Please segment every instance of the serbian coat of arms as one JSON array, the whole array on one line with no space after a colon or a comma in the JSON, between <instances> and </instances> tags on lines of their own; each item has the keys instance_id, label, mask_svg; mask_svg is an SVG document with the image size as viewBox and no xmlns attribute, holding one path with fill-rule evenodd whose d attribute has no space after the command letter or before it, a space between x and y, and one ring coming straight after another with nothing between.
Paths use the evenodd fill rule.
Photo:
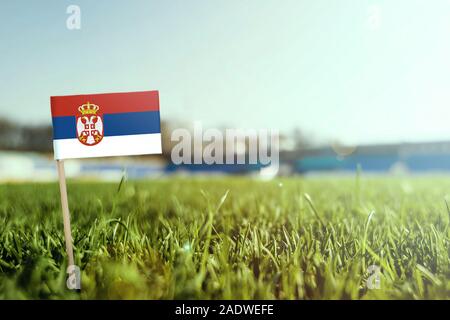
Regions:
<instances>
[{"instance_id":1,"label":"serbian coat of arms","mask_svg":"<svg viewBox=\"0 0 450 320\"><path fill-rule=\"evenodd\" d=\"M76 120L77 137L80 142L85 145L90 146L96 145L102 141L104 135L103 126L103 121L99 106L96 105L89 102L85 104L81 105L78 109L81 115L77 115Z\"/></svg>"}]
</instances>

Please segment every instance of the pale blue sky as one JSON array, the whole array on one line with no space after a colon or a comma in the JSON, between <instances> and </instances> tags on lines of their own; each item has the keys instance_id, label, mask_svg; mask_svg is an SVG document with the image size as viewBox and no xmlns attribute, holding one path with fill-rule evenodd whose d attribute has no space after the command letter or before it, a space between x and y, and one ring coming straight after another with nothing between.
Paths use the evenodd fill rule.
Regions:
<instances>
[{"instance_id":1,"label":"pale blue sky","mask_svg":"<svg viewBox=\"0 0 450 320\"><path fill-rule=\"evenodd\" d=\"M0 115L24 122L41 123L50 122L49 96L58 95L160 89L162 118L168 120L202 121L205 127L224 125L228 127L290 129L300 127L319 138L361 143L450 139L450 0L425 1L397 0L381 1L341 0L220 0L113 1L109 0L35 1L2 1L0 7ZM75 3L81 7L81 30L71 31L66 28L66 7ZM370 27L371 5L378 5L381 13L379 27Z\"/></svg>"}]
</instances>

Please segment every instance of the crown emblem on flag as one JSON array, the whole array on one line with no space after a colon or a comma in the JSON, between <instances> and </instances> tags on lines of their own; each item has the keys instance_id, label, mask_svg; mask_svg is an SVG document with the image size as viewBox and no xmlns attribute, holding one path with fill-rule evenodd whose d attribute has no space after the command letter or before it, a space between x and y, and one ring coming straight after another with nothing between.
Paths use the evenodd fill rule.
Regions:
<instances>
[{"instance_id":1,"label":"crown emblem on flag","mask_svg":"<svg viewBox=\"0 0 450 320\"><path fill-rule=\"evenodd\" d=\"M99 106L96 105L89 102L78 107L78 111L79 110L81 114L86 115L95 115L99 109Z\"/></svg>"}]
</instances>

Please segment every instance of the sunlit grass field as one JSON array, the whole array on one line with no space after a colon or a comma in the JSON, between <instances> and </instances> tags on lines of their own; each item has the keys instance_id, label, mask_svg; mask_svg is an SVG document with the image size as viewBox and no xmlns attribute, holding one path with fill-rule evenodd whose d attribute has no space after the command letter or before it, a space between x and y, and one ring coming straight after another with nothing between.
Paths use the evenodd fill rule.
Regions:
<instances>
[{"instance_id":1,"label":"sunlit grass field","mask_svg":"<svg viewBox=\"0 0 450 320\"><path fill-rule=\"evenodd\" d=\"M449 245L450 241L448 197L450 206L450 178L354 178L335 178L298 178L263 181L246 178L227 178L167 179L143 182L127 182L112 184L69 181L68 189L71 211L76 263L82 270L81 292L66 290L66 259L58 184L4 184L0 186L0 299L43 299L450 299ZM371 274L367 268L372 265L380 266L381 270L379 289L367 289Z\"/></svg>"}]
</instances>

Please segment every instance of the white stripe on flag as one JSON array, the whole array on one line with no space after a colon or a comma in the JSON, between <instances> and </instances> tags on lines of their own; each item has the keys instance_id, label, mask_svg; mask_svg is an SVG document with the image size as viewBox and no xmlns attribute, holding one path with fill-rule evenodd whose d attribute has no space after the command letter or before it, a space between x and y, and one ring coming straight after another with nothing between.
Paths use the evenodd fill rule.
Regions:
<instances>
[{"instance_id":1,"label":"white stripe on flag","mask_svg":"<svg viewBox=\"0 0 450 320\"><path fill-rule=\"evenodd\" d=\"M55 159L85 158L94 157L120 156L131 155L154 154L159 154L162 152L161 141L161 133L155 133L153 134L146 134L104 137L99 144L92 146L88 146L84 145L76 139L59 139L53 140L54 150L54 155Z\"/></svg>"}]
</instances>

